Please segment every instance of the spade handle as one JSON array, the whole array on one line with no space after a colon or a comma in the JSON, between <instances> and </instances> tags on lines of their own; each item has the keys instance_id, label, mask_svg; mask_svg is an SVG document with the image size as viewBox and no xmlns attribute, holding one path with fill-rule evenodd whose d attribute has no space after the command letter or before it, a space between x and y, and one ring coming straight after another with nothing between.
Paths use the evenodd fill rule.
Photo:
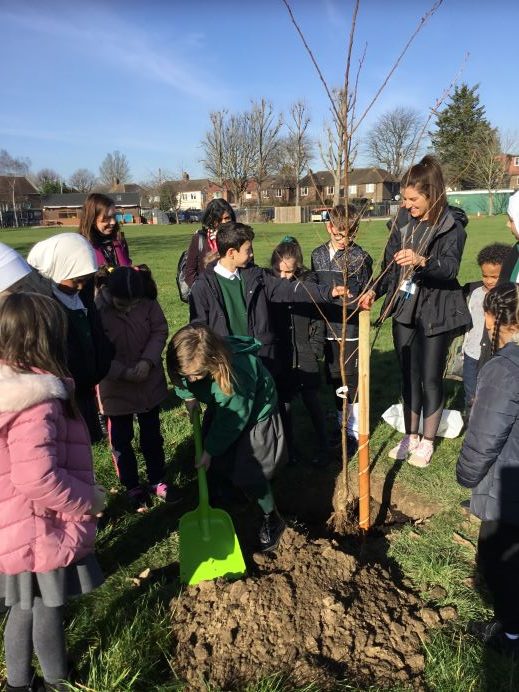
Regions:
<instances>
[{"instance_id":1,"label":"spade handle","mask_svg":"<svg viewBox=\"0 0 519 692\"><path fill-rule=\"evenodd\" d=\"M198 510L203 541L210 541L209 516L209 504L208 489L205 468L199 467L197 471L199 494L199 501ZM199 410L195 408L192 419L195 447L195 457L197 463L200 459L203 451L202 434Z\"/></svg>"}]
</instances>

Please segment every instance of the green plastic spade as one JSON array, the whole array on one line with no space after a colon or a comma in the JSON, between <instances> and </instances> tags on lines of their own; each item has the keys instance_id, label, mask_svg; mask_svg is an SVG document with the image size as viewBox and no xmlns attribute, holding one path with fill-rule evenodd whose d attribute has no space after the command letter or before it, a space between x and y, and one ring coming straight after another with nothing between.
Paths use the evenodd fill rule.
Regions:
<instances>
[{"instance_id":1,"label":"green plastic spade","mask_svg":"<svg viewBox=\"0 0 519 692\"><path fill-rule=\"evenodd\" d=\"M180 519L179 526L180 578L183 583L194 585L202 581L223 577L231 579L239 578L247 572L238 539L231 518L227 512L209 505L206 473L204 468L198 468L199 505L196 509L185 514ZM193 415L193 424L196 461L200 459L202 452L202 439L199 413L195 411Z\"/></svg>"}]
</instances>

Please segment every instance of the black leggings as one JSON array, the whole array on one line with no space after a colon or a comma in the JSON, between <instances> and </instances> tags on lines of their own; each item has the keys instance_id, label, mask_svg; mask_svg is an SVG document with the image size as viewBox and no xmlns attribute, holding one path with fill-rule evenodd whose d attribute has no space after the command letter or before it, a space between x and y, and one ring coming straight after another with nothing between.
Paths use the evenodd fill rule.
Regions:
<instances>
[{"instance_id":1,"label":"black leggings","mask_svg":"<svg viewBox=\"0 0 519 692\"><path fill-rule=\"evenodd\" d=\"M419 320L413 327L393 321L393 339L402 375L402 393L406 434L417 434L421 414L423 410L424 428L424 437L433 441L438 429L444 404L443 385L443 375L448 351L452 338L452 332L446 332L432 336L425 335L423 326Z\"/></svg>"},{"instance_id":2,"label":"black leggings","mask_svg":"<svg viewBox=\"0 0 519 692\"><path fill-rule=\"evenodd\" d=\"M295 448L293 427L292 420L292 398L298 394L300 394L305 407L309 414L317 439L319 449L326 453L329 446L325 415L319 397L319 392L317 388L310 388L302 387L291 396L280 395L279 410L282 419L289 456L293 457L295 453Z\"/></svg>"},{"instance_id":3,"label":"black leggings","mask_svg":"<svg viewBox=\"0 0 519 692\"><path fill-rule=\"evenodd\" d=\"M327 339L325 343L324 352L327 381L332 385L334 392L337 411L342 411L343 399L335 394L336 390L342 386L342 382L340 366L340 345L338 341ZM346 380L348 391L347 395L348 403L352 404L356 402L358 383L358 349L359 343L358 339L349 338L345 342L345 352L344 350Z\"/></svg>"},{"instance_id":4,"label":"black leggings","mask_svg":"<svg viewBox=\"0 0 519 692\"><path fill-rule=\"evenodd\" d=\"M67 677L67 662L63 616L63 607L46 607L40 597L35 597L32 609L24 610L17 604L11 607L4 633L5 655L8 683L14 687L22 687L30 683L32 672L31 667L33 648L37 656L46 682L51 683L56 683Z\"/></svg>"}]
</instances>

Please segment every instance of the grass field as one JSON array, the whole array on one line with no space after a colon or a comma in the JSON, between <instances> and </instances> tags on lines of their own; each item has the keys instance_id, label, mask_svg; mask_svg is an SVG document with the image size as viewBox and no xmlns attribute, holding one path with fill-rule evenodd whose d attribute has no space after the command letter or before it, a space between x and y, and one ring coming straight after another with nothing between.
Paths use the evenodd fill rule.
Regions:
<instances>
[{"instance_id":1,"label":"grass field","mask_svg":"<svg viewBox=\"0 0 519 692\"><path fill-rule=\"evenodd\" d=\"M479 645L463 634L463 623L471 616L488 612L479 594L468 583L472 575L477 523L467 521L458 505L468 494L456 485L454 467L462 439L441 441L430 467L422 471L405 464L396 468L384 452L396 437L393 430L379 420L382 411L399 397L399 379L388 323L380 330L372 354L372 452L374 473L393 477L393 482L435 500L443 509L430 521L418 526L410 524L392 535L390 553L403 572L430 603L456 606L460 618L451 628L435 631L424 645L427 663L426 674L428 689L449 692L491 689L506 692L519 689L519 669L509 662L485 657ZM114 520L99 533L98 554L108 580L102 588L69 608L69 646L85 690L180 690L184 687L176 675L169 618L170 603L181 589L170 568L177 555L177 513L159 503L145 515L134 515L124 512L124 498L114 493L110 502ZM167 316L171 333L187 321L187 307L179 300L175 280L178 256L186 248L194 226L177 225L125 227L133 262L150 264L159 287L159 298ZM190 430L185 413L172 398L165 403L162 421L171 480L187 487L191 478L183 470L192 457ZM307 260L312 249L327 238L322 224L290 225L257 224L254 246L256 263L265 266L273 248L287 232L299 238ZM479 279L475 257L479 249L492 241L513 242L503 217L471 219L459 281ZM379 264L388 232L381 220L363 223L357 240ZM0 239L25 254L32 244L56 232L48 229L0 230ZM109 488L118 488L107 448L102 443L95 448L96 471L99 481ZM260 686L249 687L250 692L284 690L283 681L275 675ZM447 405L461 402L459 385L447 384ZM356 689L352 683L337 681L337 689ZM153 576L138 577L149 567ZM302 447L310 456L311 443Z\"/></svg>"}]
</instances>

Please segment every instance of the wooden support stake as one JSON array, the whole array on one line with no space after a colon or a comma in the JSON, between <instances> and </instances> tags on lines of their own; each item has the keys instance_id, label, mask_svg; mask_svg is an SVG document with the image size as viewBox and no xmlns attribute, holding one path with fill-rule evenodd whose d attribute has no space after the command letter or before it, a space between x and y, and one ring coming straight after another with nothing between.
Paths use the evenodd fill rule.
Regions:
<instances>
[{"instance_id":1,"label":"wooden support stake","mask_svg":"<svg viewBox=\"0 0 519 692\"><path fill-rule=\"evenodd\" d=\"M369 444L369 413L370 367L370 310L361 310L359 316L359 348L358 359L359 381L358 393L359 409L359 450L358 454L359 476L359 527L363 530L368 530L370 526L370 478L369 469L370 465Z\"/></svg>"}]
</instances>

